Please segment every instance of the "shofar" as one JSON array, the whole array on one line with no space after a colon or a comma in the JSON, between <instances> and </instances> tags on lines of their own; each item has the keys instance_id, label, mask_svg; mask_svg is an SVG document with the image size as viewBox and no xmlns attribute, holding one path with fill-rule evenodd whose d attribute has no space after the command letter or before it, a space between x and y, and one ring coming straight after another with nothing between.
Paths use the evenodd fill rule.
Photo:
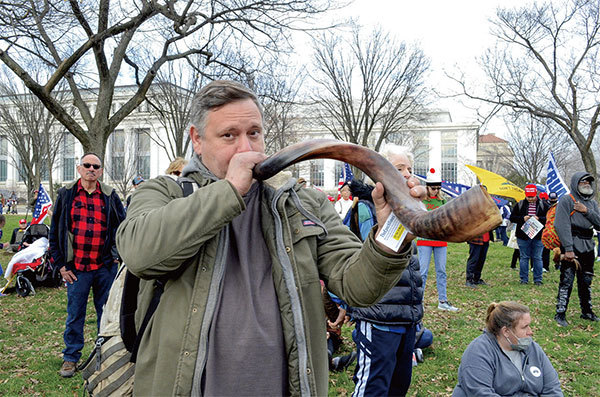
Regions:
<instances>
[{"instance_id":1,"label":"shofar","mask_svg":"<svg viewBox=\"0 0 600 397\"><path fill-rule=\"evenodd\" d=\"M274 154L254 167L254 177L259 180L267 179L289 166L301 161L322 158L328 158L346 162L359 168L375 182L381 182L385 189L385 198L402 224L418 237L451 242L464 242L493 229L501 223L501 215L490 195L481 185L475 186L438 209L427 211L421 201L411 196L405 179L391 163L378 153L365 147L335 140L313 140L292 145Z\"/></svg>"}]
</instances>

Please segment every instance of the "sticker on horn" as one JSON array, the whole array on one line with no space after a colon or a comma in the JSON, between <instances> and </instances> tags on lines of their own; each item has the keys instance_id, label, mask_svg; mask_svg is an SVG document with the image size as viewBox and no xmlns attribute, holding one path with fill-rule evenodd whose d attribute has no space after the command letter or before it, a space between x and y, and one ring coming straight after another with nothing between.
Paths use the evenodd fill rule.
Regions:
<instances>
[{"instance_id":1,"label":"sticker on horn","mask_svg":"<svg viewBox=\"0 0 600 397\"><path fill-rule=\"evenodd\" d=\"M376 240L397 253L406 237L406 236L409 231L392 212L384 224L382 229L378 236L377 236Z\"/></svg>"}]
</instances>

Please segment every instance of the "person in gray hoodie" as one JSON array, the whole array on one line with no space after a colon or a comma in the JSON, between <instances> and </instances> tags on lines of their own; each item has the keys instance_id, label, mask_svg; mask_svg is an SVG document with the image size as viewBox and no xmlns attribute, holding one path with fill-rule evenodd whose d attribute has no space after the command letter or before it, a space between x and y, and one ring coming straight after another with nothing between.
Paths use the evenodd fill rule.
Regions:
<instances>
[{"instance_id":1,"label":"person in gray hoodie","mask_svg":"<svg viewBox=\"0 0 600 397\"><path fill-rule=\"evenodd\" d=\"M572 176L570 184L571 194L562 196L557 206L554 224L556 231L561 243L561 253L564 254L560 269L561 273L558 291L555 320L561 327L569 326L565 316L575 276L577 277L578 294L582 313L580 317L585 320L596 321L600 320L593 312L591 300L591 285L594 273L593 267L595 258L593 237L595 228L600 229L600 213L597 202L593 199L596 192L595 178L587 172L577 172Z\"/></svg>"},{"instance_id":2,"label":"person in gray hoodie","mask_svg":"<svg viewBox=\"0 0 600 397\"><path fill-rule=\"evenodd\" d=\"M540 346L532 340L531 318L528 307L518 302L506 302L491 303L487 310L486 327L483 334L472 341L466 349L462 357L458 373L458 383L453 392L452 397L479 396L563 396L557 372Z\"/></svg>"}]
</instances>

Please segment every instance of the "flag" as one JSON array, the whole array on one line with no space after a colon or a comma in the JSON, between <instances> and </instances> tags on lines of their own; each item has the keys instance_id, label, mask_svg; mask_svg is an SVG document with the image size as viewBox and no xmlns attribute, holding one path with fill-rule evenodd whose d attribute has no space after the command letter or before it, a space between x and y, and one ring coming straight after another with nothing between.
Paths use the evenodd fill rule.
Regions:
<instances>
[{"instance_id":1,"label":"flag","mask_svg":"<svg viewBox=\"0 0 600 397\"><path fill-rule=\"evenodd\" d=\"M452 198L456 198L457 197L471 188L471 186L466 185L458 183L449 182L442 179L442 191L447 195ZM508 201L494 196L491 196L494 201L498 207L502 207L504 205L508 203ZM419 175L415 174L415 175L425 183L425 178Z\"/></svg>"},{"instance_id":2,"label":"flag","mask_svg":"<svg viewBox=\"0 0 600 397\"><path fill-rule=\"evenodd\" d=\"M506 197L511 197L518 201L524 200L525 196L524 191L503 177L490 171L475 166L465 165L477 176L483 186L484 185L487 189L488 193Z\"/></svg>"},{"instance_id":3,"label":"flag","mask_svg":"<svg viewBox=\"0 0 600 397\"><path fill-rule=\"evenodd\" d=\"M560 175L554 158L552 152L550 152L548 168L547 169L547 179L546 181L548 192L555 192L559 198L565 194L569 194L570 190Z\"/></svg>"},{"instance_id":4,"label":"flag","mask_svg":"<svg viewBox=\"0 0 600 397\"><path fill-rule=\"evenodd\" d=\"M52 202L49 196L41 183L38 190L38 194L33 213L32 218L31 224L41 224L44 220L48 214L48 209L52 206Z\"/></svg>"},{"instance_id":5,"label":"flag","mask_svg":"<svg viewBox=\"0 0 600 397\"><path fill-rule=\"evenodd\" d=\"M348 163L344 163L344 165L341 170L341 173L339 178L338 187L338 193L337 200L341 200L341 187L342 187L344 183L347 183L351 182L354 177L350 166Z\"/></svg>"}]
</instances>

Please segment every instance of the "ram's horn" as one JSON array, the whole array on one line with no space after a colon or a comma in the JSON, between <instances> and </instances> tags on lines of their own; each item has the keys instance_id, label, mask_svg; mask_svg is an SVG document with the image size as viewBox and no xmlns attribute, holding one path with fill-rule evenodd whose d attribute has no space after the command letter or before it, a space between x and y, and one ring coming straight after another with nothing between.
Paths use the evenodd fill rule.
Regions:
<instances>
[{"instance_id":1,"label":"ram's horn","mask_svg":"<svg viewBox=\"0 0 600 397\"><path fill-rule=\"evenodd\" d=\"M254 167L254 177L259 180L267 179L289 166L301 161L322 158L328 158L346 162L359 168L374 181L382 183L385 189L385 196L394 213L407 228L415 235L430 239L452 242L464 242L491 230L501 223L501 216L493 200L482 186L476 186L436 210L426 211L422 203L411 196L405 179L390 162L376 152L362 146L334 140L314 140L292 145L274 154Z\"/></svg>"}]
</instances>

